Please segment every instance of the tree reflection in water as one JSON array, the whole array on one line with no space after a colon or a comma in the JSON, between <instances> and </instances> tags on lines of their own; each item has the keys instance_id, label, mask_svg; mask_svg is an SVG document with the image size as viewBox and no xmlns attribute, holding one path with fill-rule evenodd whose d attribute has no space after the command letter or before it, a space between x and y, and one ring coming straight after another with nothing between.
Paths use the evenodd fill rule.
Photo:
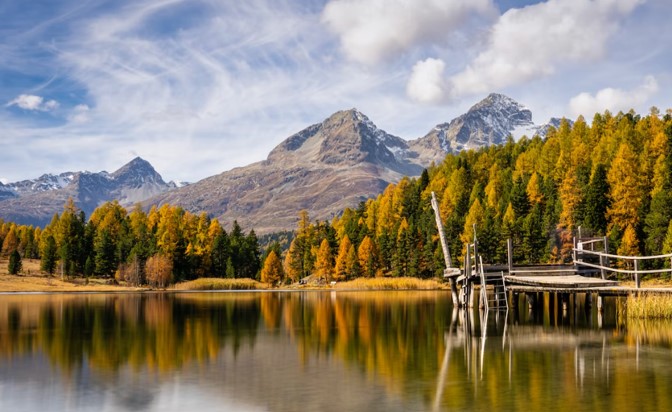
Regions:
<instances>
[{"instance_id":1,"label":"tree reflection in water","mask_svg":"<svg viewBox=\"0 0 672 412\"><path fill-rule=\"evenodd\" d=\"M235 389L235 396L254 401L260 392L279 396L273 388L278 385L307 402L305 392L315 377L302 372L319 363L325 387L341 388L344 382L330 381L335 363L372 384L381 385L393 400L434 409L559 410L627 410L638 405L656 407L668 403L672 372L660 366L671 362L672 325L656 322L618 323L614 307L607 307L608 316L598 322L595 311L579 302L566 313L560 313L556 297L544 296L538 313L529 312L526 301L507 314L454 311L446 292L338 292L270 292L92 295L4 295L0 300L0 364L25 355L41 354L66 377L80 378L88 369L100 379L114 381L120 391L118 402L127 410L144 410L155 398L150 389L116 382L121 373L149 373L159 380L173 378L180 370L218 365L210 380ZM245 347L245 358L238 363L251 366L242 369L221 359L236 359ZM296 354L296 362L286 355L288 349Z\"/></svg>"}]
</instances>

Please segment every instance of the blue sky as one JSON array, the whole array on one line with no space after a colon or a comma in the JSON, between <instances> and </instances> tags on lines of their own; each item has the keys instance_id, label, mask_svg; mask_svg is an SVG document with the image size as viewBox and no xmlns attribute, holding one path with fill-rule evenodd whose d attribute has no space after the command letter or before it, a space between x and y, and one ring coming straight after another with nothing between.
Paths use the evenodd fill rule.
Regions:
<instances>
[{"instance_id":1,"label":"blue sky","mask_svg":"<svg viewBox=\"0 0 672 412\"><path fill-rule=\"evenodd\" d=\"M115 170L138 155L151 162L165 179L192 181L264 159L270 150L288 136L340 109L358 108L383 130L407 139L423 136L436 124L448 121L491 92L505 93L533 110L535 123L544 123L550 116L591 117L597 111L634 109L643 114L656 105L663 112L672 106L672 53L671 2L667 0L551 0L544 2L513 0L247 0L116 0L112 1L84 0L0 0L0 165L0 180L6 182L36 177L46 172Z\"/></svg>"}]
</instances>

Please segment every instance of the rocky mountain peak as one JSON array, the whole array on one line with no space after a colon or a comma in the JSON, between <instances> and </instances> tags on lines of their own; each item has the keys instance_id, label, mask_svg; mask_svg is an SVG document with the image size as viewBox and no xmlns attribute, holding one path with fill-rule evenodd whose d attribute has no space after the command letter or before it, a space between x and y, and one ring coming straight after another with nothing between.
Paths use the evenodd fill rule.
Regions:
<instances>
[{"instance_id":1,"label":"rocky mountain peak","mask_svg":"<svg viewBox=\"0 0 672 412\"><path fill-rule=\"evenodd\" d=\"M57 175L46 174L34 179L10 184L3 189L10 189L12 193L0 190L0 217L19 223L42 225L47 223L53 214L62 210L63 205L68 198L73 198L78 206L88 216L98 206L106 201L117 200L123 206L128 206L164 192L175 189L175 185L167 185L149 162L137 157L111 174L104 171L94 173L90 172L68 172Z\"/></svg>"},{"instance_id":2,"label":"rocky mountain peak","mask_svg":"<svg viewBox=\"0 0 672 412\"><path fill-rule=\"evenodd\" d=\"M312 125L288 138L276 147L268 156L268 162L281 162L287 164L304 164L308 162L338 166L351 166L362 162L366 162L400 171L405 168L403 152L408 149L408 144L401 138L391 135L380 129L365 115L356 109L350 109L336 112L320 123ZM417 167L412 170L404 170L405 173L415 172Z\"/></svg>"},{"instance_id":3,"label":"rocky mountain peak","mask_svg":"<svg viewBox=\"0 0 672 412\"><path fill-rule=\"evenodd\" d=\"M515 108L522 111L526 110L529 111L525 106L519 103L513 99L505 95L496 93L491 93L485 98L471 107L469 110L470 112L484 108L504 108L506 111L506 108Z\"/></svg>"},{"instance_id":4,"label":"rocky mountain peak","mask_svg":"<svg viewBox=\"0 0 672 412\"><path fill-rule=\"evenodd\" d=\"M466 113L448 122L437 125L425 136L411 143L411 147L418 152L437 161L441 160L447 153L503 143L510 134L519 135L521 130L525 133L529 130L534 134L534 125L531 111L521 104L502 94L492 93L469 109Z\"/></svg>"},{"instance_id":5,"label":"rocky mountain peak","mask_svg":"<svg viewBox=\"0 0 672 412\"><path fill-rule=\"evenodd\" d=\"M162 178L149 162L139 157L137 157L111 174L110 177L120 185L124 185L134 187L139 187L146 183L154 183L162 185L166 185Z\"/></svg>"}]
</instances>

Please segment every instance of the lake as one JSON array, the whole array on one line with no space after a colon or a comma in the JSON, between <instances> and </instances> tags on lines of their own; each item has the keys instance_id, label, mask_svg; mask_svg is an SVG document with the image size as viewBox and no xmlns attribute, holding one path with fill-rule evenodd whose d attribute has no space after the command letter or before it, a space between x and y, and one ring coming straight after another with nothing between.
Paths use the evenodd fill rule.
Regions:
<instances>
[{"instance_id":1,"label":"lake","mask_svg":"<svg viewBox=\"0 0 672 412\"><path fill-rule=\"evenodd\" d=\"M530 311L522 295L517 307L507 312L453 311L449 292L261 292L121 294L54 294L0 295L0 411L416 411L439 410L462 411L627 411L672 410L672 324L664 322L629 322L619 318L621 301L607 298L603 315L580 298L565 311L553 295L546 295L535 311Z\"/></svg>"}]
</instances>

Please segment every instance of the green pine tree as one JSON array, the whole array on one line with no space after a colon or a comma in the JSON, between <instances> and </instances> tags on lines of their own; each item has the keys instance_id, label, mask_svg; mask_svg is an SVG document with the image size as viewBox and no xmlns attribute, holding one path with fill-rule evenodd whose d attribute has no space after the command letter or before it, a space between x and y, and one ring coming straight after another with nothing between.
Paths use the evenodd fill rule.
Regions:
<instances>
[{"instance_id":1,"label":"green pine tree","mask_svg":"<svg viewBox=\"0 0 672 412\"><path fill-rule=\"evenodd\" d=\"M46 239L44 247L41 253L41 269L51 275L55 272L57 260L57 249L56 242L53 236L48 235Z\"/></svg>"},{"instance_id":2,"label":"green pine tree","mask_svg":"<svg viewBox=\"0 0 672 412\"><path fill-rule=\"evenodd\" d=\"M17 275L22 269L22 262L20 253L16 250L14 250L10 255L9 259L8 270L9 274L13 275Z\"/></svg>"}]
</instances>

